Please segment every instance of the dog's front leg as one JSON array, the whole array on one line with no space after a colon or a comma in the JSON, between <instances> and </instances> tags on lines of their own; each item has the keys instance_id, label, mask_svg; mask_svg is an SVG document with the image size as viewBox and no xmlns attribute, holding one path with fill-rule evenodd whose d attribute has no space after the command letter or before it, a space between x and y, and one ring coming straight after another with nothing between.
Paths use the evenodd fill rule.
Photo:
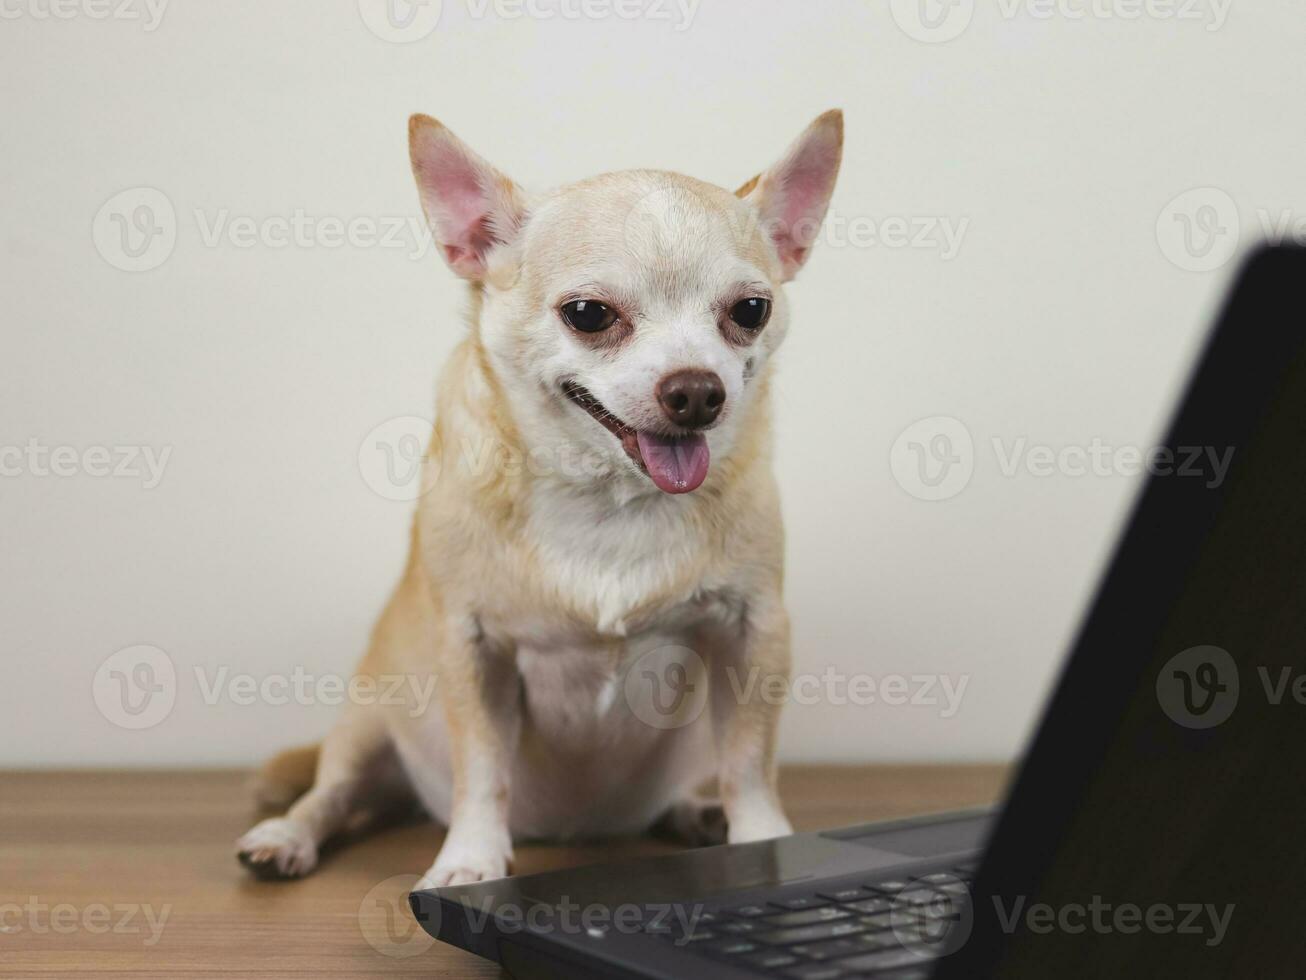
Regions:
<instances>
[{"instance_id":1,"label":"dog's front leg","mask_svg":"<svg viewBox=\"0 0 1306 980\"><path fill-rule=\"evenodd\" d=\"M773 696L781 680L786 690L790 666L789 623L781 598L777 595L762 598L748 607L738 628L712 651L710 687L714 733L717 748L720 791L728 825L728 842L741 843L787 835L793 831L781 808L776 781L775 748L781 706Z\"/></svg>"},{"instance_id":2,"label":"dog's front leg","mask_svg":"<svg viewBox=\"0 0 1306 980\"><path fill-rule=\"evenodd\" d=\"M431 888L505 877L513 855L509 821L510 776L520 731L520 681L513 652L489 645L477 637L475 629L447 623L446 640L441 646L439 683L449 738L452 769L452 802L448 832L437 859L423 880Z\"/></svg>"}]
</instances>

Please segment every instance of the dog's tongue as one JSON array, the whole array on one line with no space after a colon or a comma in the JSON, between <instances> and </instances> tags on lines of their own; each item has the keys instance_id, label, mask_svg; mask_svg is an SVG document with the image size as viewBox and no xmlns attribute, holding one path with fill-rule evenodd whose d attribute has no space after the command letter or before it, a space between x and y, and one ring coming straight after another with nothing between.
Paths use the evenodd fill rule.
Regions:
<instances>
[{"instance_id":1,"label":"dog's tongue","mask_svg":"<svg viewBox=\"0 0 1306 980\"><path fill-rule=\"evenodd\" d=\"M637 436L640 453L650 476L659 489L670 494L688 493L698 488L705 480L709 467L710 455L705 436L698 434L682 437L674 437L639 431Z\"/></svg>"}]
</instances>

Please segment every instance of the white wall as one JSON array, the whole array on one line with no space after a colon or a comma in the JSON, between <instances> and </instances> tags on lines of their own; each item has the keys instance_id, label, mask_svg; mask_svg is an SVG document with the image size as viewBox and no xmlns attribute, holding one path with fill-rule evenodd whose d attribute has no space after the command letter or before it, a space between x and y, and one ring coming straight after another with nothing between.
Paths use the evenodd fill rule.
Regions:
<instances>
[{"instance_id":1,"label":"white wall","mask_svg":"<svg viewBox=\"0 0 1306 980\"><path fill-rule=\"evenodd\" d=\"M0 765L244 764L325 731L334 708L236 704L228 689L207 705L201 680L347 673L400 566L411 505L378 496L359 473L359 445L386 419L429 414L435 370L460 333L461 288L433 256L357 243L331 248L321 224L305 246L205 240L216 222L286 218L417 217L405 149L405 117L416 109L437 115L507 172L535 186L634 165L674 168L733 187L770 161L813 115L833 105L847 109L848 149L834 208L844 234L822 245L792 292L797 319L781 363L779 466L792 542L789 575L799 672L969 677L960 708L820 704L788 710L783 745L789 759L956 759L1009 757L1019 749L1136 483L1128 476L1006 475L994 445L1143 446L1154 437L1234 264L1215 265L1256 238L1264 216L1306 218L1301 119L1305 20L1292 0L1097 0L1067 5L956 2L935 44L912 37L914 3L702 0L688 25L653 19L514 19L479 0L445 0L441 23L421 41L391 44L370 31L354 0L172 0L158 23L96 18L97 0L54 0L71 19L47 18L50 0L4 0L0 25L3 347L0 424L6 474L0 478ZM127 731L97 709L92 680L110 653L141 643L164 650L177 671L176 703L152 728ZM905 491L914 461L906 441L961 434L956 427L899 435L916 419L954 417L975 445L970 484L946 501L922 502ZM77 456L71 477L34 473L28 448L135 446L170 452L161 482L90 475L102 460ZM171 207L154 212L163 234L130 273L111 214L161 199L115 197L138 186L156 189ZM892 218L943 220L962 237L955 254L895 242ZM1212 253L1186 254L1175 209L1225 228ZM535 0L535 10L574 9L580 0ZM891 240L866 244L871 222Z\"/></svg>"}]
</instances>

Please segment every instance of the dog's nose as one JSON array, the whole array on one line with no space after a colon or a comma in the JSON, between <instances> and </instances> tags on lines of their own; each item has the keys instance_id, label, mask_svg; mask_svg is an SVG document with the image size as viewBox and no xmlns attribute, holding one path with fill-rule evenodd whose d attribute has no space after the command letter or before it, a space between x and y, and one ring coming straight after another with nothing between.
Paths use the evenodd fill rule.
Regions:
<instances>
[{"instance_id":1,"label":"dog's nose","mask_svg":"<svg viewBox=\"0 0 1306 980\"><path fill-rule=\"evenodd\" d=\"M667 418L678 426L690 429L704 428L716 421L726 400L726 395L723 383L717 374L703 370L681 370L664 377L657 386L656 396Z\"/></svg>"}]
</instances>

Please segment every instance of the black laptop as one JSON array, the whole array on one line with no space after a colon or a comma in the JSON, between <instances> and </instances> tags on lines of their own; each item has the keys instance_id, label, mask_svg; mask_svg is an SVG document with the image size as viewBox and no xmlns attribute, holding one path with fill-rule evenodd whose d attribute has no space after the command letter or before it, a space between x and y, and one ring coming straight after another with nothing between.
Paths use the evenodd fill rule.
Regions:
<instances>
[{"instance_id":1,"label":"black laptop","mask_svg":"<svg viewBox=\"0 0 1306 980\"><path fill-rule=\"evenodd\" d=\"M1249 260L1202 358L1002 810L955 813L413 893L413 912L431 935L499 963L518 980L757 978L812 980L943 978L1295 978L1306 975L1306 384L1306 252L1274 247ZM1208 449L1233 461L1221 479L1199 461Z\"/></svg>"}]
</instances>

